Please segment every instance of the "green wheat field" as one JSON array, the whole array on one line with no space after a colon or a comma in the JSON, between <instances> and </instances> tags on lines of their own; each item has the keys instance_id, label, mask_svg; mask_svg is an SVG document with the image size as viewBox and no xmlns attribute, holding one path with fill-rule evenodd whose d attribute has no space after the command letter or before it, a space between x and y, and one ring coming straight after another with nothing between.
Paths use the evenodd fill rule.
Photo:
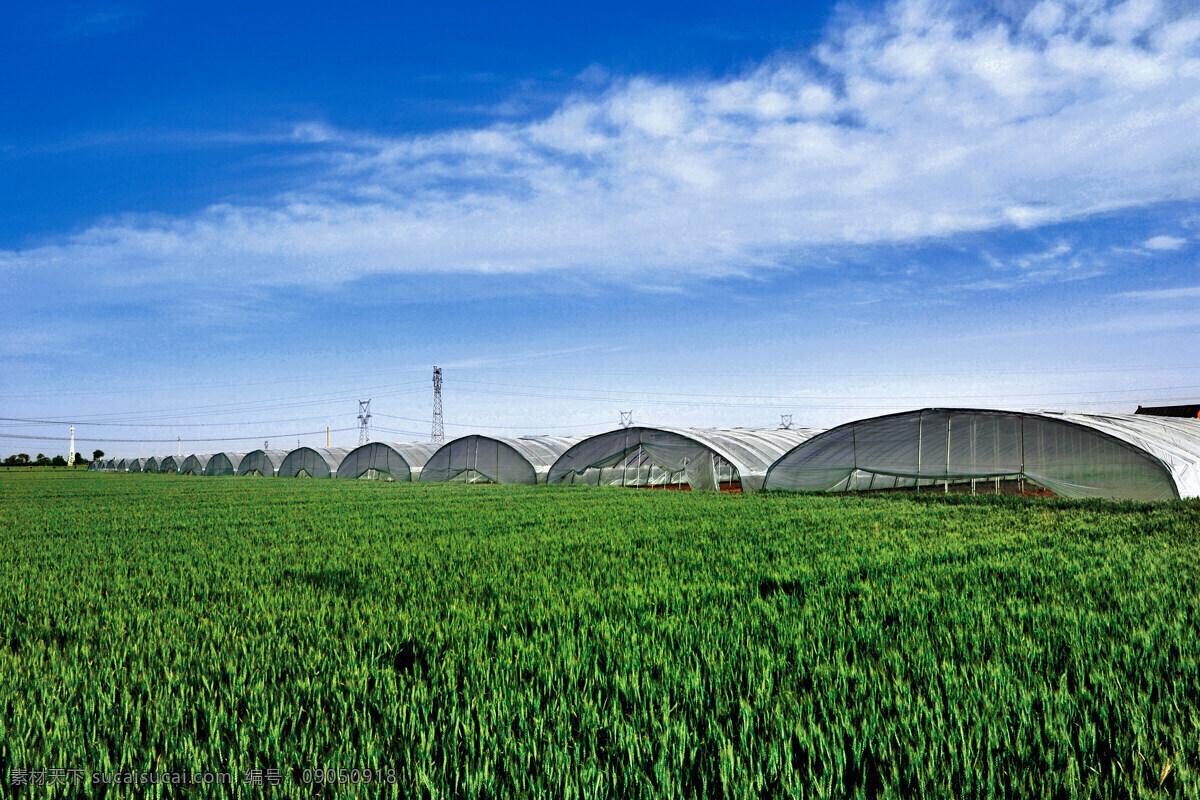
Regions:
<instances>
[{"instance_id":1,"label":"green wheat field","mask_svg":"<svg viewBox=\"0 0 1200 800\"><path fill-rule=\"evenodd\" d=\"M991 497L727 495L585 487L478 486L0 470L0 797L855 798L1200 798L1200 502L1137 504ZM102 774L228 771L230 786L109 784ZM27 785L31 772L73 769L77 781Z\"/></svg>"}]
</instances>

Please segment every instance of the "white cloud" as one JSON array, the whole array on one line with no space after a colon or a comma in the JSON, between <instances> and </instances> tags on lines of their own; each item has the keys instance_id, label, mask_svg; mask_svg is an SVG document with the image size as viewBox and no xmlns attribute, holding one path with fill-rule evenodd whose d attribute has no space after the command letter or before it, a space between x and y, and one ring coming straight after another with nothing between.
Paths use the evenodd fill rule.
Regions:
<instances>
[{"instance_id":1,"label":"white cloud","mask_svg":"<svg viewBox=\"0 0 1200 800\"><path fill-rule=\"evenodd\" d=\"M1150 250L1165 251L1172 251L1181 249L1186 243L1186 239L1165 235L1161 235L1150 238L1143 243L1143 247Z\"/></svg>"},{"instance_id":2,"label":"white cloud","mask_svg":"<svg viewBox=\"0 0 1200 800\"><path fill-rule=\"evenodd\" d=\"M321 153L320 170L305 189L259 206L220 205L184 218L136 216L101 222L78 235L21 251L0 252L0 269L84 273L110 285L322 285L379 273L585 271L658 287L699 275L745 274L786 265L800 246L904 241L1005 227L1027 228L1160 202L1196 199L1200 177L1200 20L1147 0L1114 6L1042 2L1022 17L978 16L969 5L956 9L912 0L836 28L813 51L763 65L738 76L707 81L605 78L601 68L588 69L589 81L608 88L569 96L548 119L405 138L349 132L318 124L298 124L292 140ZM1174 237L1154 237L1145 246L1173 244Z\"/></svg>"},{"instance_id":3,"label":"white cloud","mask_svg":"<svg viewBox=\"0 0 1200 800\"><path fill-rule=\"evenodd\" d=\"M1182 299L1200 298L1200 285L1191 287L1179 287L1166 289L1133 291L1122 293L1121 297L1151 301L1166 301Z\"/></svg>"}]
</instances>

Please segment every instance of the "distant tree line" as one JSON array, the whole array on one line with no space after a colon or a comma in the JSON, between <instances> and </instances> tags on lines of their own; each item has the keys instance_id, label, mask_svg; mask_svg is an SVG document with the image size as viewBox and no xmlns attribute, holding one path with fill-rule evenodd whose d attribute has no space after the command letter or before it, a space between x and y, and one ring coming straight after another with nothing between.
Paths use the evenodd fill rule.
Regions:
<instances>
[{"instance_id":1,"label":"distant tree line","mask_svg":"<svg viewBox=\"0 0 1200 800\"><path fill-rule=\"evenodd\" d=\"M6 457L0 464L4 466L51 466L56 467L67 466L67 458L61 455L50 457L38 452L36 458L32 458L26 453L18 453ZM82 453L75 453L75 466L86 466L87 464ZM97 450L94 460L99 460L103 455L102 451Z\"/></svg>"}]
</instances>

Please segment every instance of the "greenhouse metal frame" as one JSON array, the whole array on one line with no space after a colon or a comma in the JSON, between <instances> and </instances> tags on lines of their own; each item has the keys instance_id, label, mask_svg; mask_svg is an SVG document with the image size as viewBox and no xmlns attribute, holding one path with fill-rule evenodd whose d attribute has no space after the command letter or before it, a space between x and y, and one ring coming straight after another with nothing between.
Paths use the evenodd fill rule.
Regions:
<instances>
[{"instance_id":1,"label":"greenhouse metal frame","mask_svg":"<svg viewBox=\"0 0 1200 800\"><path fill-rule=\"evenodd\" d=\"M621 486L640 488L673 488L695 490L758 491L770 465L789 450L820 432L816 429L669 428L632 426L613 430L584 439L564 453L550 469L547 482Z\"/></svg>"},{"instance_id":2,"label":"greenhouse metal frame","mask_svg":"<svg viewBox=\"0 0 1200 800\"><path fill-rule=\"evenodd\" d=\"M937 486L943 491L1028 491L1027 483L1063 497L1153 500L1200 496L1200 420L1136 415L931 408L858 420L833 428L796 447L773 464L764 483L768 489L843 492L847 491L912 490Z\"/></svg>"},{"instance_id":3,"label":"greenhouse metal frame","mask_svg":"<svg viewBox=\"0 0 1200 800\"><path fill-rule=\"evenodd\" d=\"M335 475L342 459L350 452L350 448L342 447L333 447L327 448L302 446L288 452L276 472L277 477L299 477L330 478Z\"/></svg>"},{"instance_id":4,"label":"greenhouse metal frame","mask_svg":"<svg viewBox=\"0 0 1200 800\"><path fill-rule=\"evenodd\" d=\"M428 459L420 474L420 481L446 481L472 483L526 484L533 485L544 483L551 467L558 458L571 447L581 441L581 437L536 436L522 437L493 437L476 434L460 437L444 444Z\"/></svg>"},{"instance_id":5,"label":"greenhouse metal frame","mask_svg":"<svg viewBox=\"0 0 1200 800\"><path fill-rule=\"evenodd\" d=\"M205 469L212 454L192 454L184 459L179 469L179 474L200 475L205 474Z\"/></svg>"},{"instance_id":6,"label":"greenhouse metal frame","mask_svg":"<svg viewBox=\"0 0 1200 800\"><path fill-rule=\"evenodd\" d=\"M212 454L205 465L203 473L206 476L233 476L237 474L237 469L246 453L238 452L223 451Z\"/></svg>"},{"instance_id":7,"label":"greenhouse metal frame","mask_svg":"<svg viewBox=\"0 0 1200 800\"><path fill-rule=\"evenodd\" d=\"M236 474L240 476L256 476L273 477L277 475L279 467L290 451L282 449L257 449L249 452L239 461Z\"/></svg>"},{"instance_id":8,"label":"greenhouse metal frame","mask_svg":"<svg viewBox=\"0 0 1200 800\"><path fill-rule=\"evenodd\" d=\"M346 479L372 479L403 482L418 480L422 469L437 449L437 445L421 442L369 442L352 449L337 466L336 477Z\"/></svg>"},{"instance_id":9,"label":"greenhouse metal frame","mask_svg":"<svg viewBox=\"0 0 1200 800\"><path fill-rule=\"evenodd\" d=\"M159 461L159 473L178 473L182 463L182 457L168 455Z\"/></svg>"}]
</instances>

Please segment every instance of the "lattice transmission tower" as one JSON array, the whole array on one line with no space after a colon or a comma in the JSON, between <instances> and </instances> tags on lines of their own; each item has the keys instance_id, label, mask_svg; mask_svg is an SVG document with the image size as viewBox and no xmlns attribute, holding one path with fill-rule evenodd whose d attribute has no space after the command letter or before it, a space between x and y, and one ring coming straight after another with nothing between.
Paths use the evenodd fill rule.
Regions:
<instances>
[{"instance_id":1,"label":"lattice transmission tower","mask_svg":"<svg viewBox=\"0 0 1200 800\"><path fill-rule=\"evenodd\" d=\"M443 381L441 367L433 366L433 385L434 389L433 412L431 442L440 444L444 442L444 432L442 402L442 387Z\"/></svg>"},{"instance_id":2,"label":"lattice transmission tower","mask_svg":"<svg viewBox=\"0 0 1200 800\"><path fill-rule=\"evenodd\" d=\"M67 459L67 464L69 467L74 465L75 461L75 444L74 440L75 426L71 424L70 429L70 436L71 438L70 447Z\"/></svg>"},{"instance_id":3,"label":"lattice transmission tower","mask_svg":"<svg viewBox=\"0 0 1200 800\"><path fill-rule=\"evenodd\" d=\"M633 410L628 411L620 411L621 427L627 429L631 427L633 423L632 418Z\"/></svg>"},{"instance_id":4,"label":"lattice transmission tower","mask_svg":"<svg viewBox=\"0 0 1200 800\"><path fill-rule=\"evenodd\" d=\"M791 413L786 415L780 415L780 429L785 430L792 430L794 426Z\"/></svg>"},{"instance_id":5,"label":"lattice transmission tower","mask_svg":"<svg viewBox=\"0 0 1200 800\"><path fill-rule=\"evenodd\" d=\"M359 444L360 446L370 442L369 421L371 417L370 407L371 399L363 401L359 400L359 411L358 418L360 423L359 428Z\"/></svg>"}]
</instances>

